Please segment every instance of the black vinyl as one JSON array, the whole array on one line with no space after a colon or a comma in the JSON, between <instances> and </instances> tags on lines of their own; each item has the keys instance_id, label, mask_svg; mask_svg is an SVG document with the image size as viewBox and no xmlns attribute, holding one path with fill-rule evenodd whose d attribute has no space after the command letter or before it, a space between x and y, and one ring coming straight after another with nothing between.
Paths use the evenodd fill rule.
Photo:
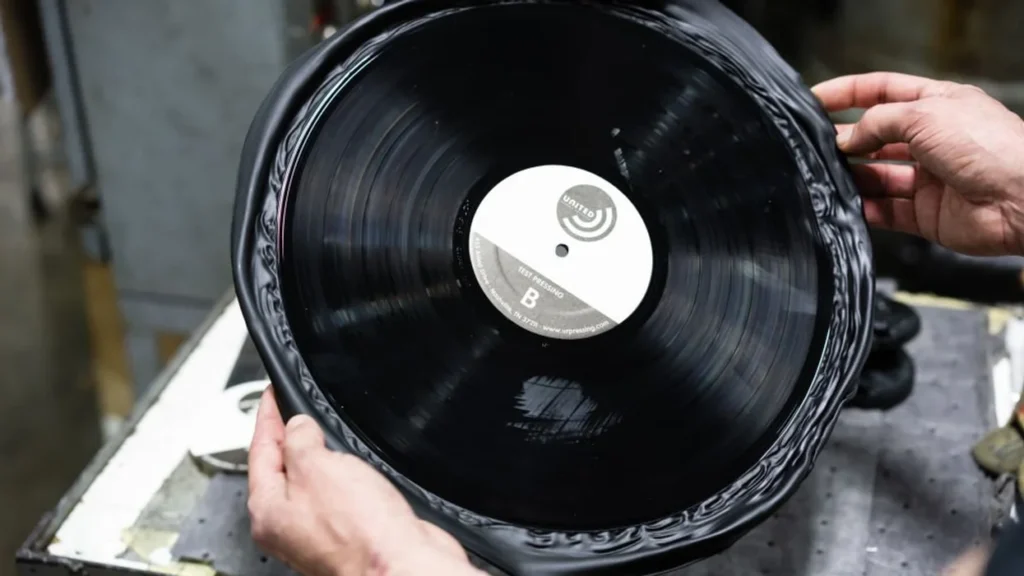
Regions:
<instances>
[{"instance_id":1,"label":"black vinyl","mask_svg":"<svg viewBox=\"0 0 1024 576\"><path fill-rule=\"evenodd\" d=\"M285 411L314 414L324 426L333 448L358 453L390 477L424 518L453 533L472 552L513 573L643 572L671 568L719 551L785 500L811 466L869 349L872 285L869 245L857 197L828 120L798 79L747 26L713 2L676 2L659 11L608 3L564 2L447 3L409 0L385 7L343 31L292 65L257 115L243 151L233 240L236 286L247 322ZM466 263L467 225L489 188L516 170L540 164L563 164L585 169L615 184L638 208L654 241L655 271L645 300L631 317L605 335L565 342L529 334L504 318L484 299Z\"/></svg>"},{"instance_id":2,"label":"black vinyl","mask_svg":"<svg viewBox=\"0 0 1024 576\"><path fill-rule=\"evenodd\" d=\"M400 473L447 500L490 517L537 527L579 530L609 529L663 516L706 499L756 461L810 381L827 328L817 294L830 292L831 277L821 275L809 199L791 186L797 167L756 106L678 44L626 19L569 5L558 7L523 6L453 15L394 38L368 62L326 112L283 211L282 289L290 326L314 379L352 426ZM656 244L655 277L646 304L629 322L604 336L568 342L534 336L495 314L465 263L469 243L464 230L481 198L505 176L533 166L550 164L581 167L618 185L644 213ZM527 26L534 41L512 51ZM617 158L629 165L628 178L620 173ZM704 438L699 444L675 441L681 438Z\"/></svg>"}]
</instances>

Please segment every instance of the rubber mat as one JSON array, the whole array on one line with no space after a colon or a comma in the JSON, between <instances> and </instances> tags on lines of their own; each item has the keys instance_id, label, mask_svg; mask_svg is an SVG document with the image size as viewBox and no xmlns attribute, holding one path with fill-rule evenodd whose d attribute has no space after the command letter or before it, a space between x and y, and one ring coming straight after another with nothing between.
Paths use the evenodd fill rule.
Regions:
<instances>
[{"instance_id":1,"label":"rubber mat","mask_svg":"<svg viewBox=\"0 0 1024 576\"><path fill-rule=\"evenodd\" d=\"M917 375L914 392L905 404L887 413L849 410L843 414L816 467L794 498L777 513L724 554L674 573L681 576L766 575L849 576L934 575L962 551L987 538L993 523L993 484L978 471L969 454L972 444L994 425L988 359L988 336L985 312L921 307L922 333L907 347L916 364Z\"/></svg>"},{"instance_id":2,"label":"rubber mat","mask_svg":"<svg viewBox=\"0 0 1024 576\"><path fill-rule=\"evenodd\" d=\"M936 574L961 551L986 538L992 525L992 484L977 471L968 453L973 443L994 425L987 353L989 342L984 311L920 308L923 332L908 346L917 368L916 388L907 403L888 413L849 410L843 414L814 471L787 505L722 555L671 573L680 576L907 576ZM216 476L183 527L173 551L176 557L206 562L227 576L292 574L284 566L265 556L250 539L244 477Z\"/></svg>"}]
</instances>

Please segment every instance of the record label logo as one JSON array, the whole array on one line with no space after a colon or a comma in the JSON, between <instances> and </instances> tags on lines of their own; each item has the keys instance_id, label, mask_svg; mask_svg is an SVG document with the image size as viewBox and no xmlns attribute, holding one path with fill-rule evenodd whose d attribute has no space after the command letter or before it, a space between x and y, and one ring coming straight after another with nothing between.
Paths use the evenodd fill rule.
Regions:
<instances>
[{"instance_id":1,"label":"record label logo","mask_svg":"<svg viewBox=\"0 0 1024 576\"><path fill-rule=\"evenodd\" d=\"M609 182L588 171L564 165L546 165L525 169L502 180L481 201L470 223L469 258L481 291L500 313L520 328L547 338L567 340L589 338L616 328L638 308L650 285L653 263L653 250L645 223L629 199Z\"/></svg>"},{"instance_id":2,"label":"record label logo","mask_svg":"<svg viewBox=\"0 0 1024 576\"><path fill-rule=\"evenodd\" d=\"M583 184L568 189L562 194L557 206L557 218L562 229L574 239L584 242L596 242L608 236L614 229L617 217L615 204L610 196L598 186Z\"/></svg>"}]
</instances>

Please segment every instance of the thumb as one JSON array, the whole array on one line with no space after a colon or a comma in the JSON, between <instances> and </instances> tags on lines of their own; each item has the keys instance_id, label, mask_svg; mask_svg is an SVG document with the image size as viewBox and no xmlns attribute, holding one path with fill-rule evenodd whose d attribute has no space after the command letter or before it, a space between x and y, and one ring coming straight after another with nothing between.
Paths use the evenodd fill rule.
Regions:
<instances>
[{"instance_id":1,"label":"thumb","mask_svg":"<svg viewBox=\"0 0 1024 576\"><path fill-rule=\"evenodd\" d=\"M293 469L299 465L301 461L320 451L326 451L324 435L318 424L310 417L306 415L296 415L289 420L285 428L284 455L286 469Z\"/></svg>"}]
</instances>

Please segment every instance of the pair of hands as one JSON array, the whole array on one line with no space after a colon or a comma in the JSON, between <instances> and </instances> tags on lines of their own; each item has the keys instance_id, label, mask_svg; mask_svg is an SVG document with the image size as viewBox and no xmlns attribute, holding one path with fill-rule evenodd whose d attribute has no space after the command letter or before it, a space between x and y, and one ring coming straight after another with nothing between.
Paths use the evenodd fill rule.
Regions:
<instances>
[{"instance_id":1,"label":"pair of hands","mask_svg":"<svg viewBox=\"0 0 1024 576\"><path fill-rule=\"evenodd\" d=\"M839 148L848 155L869 160L851 167L863 197L865 217L874 226L915 234L959 252L981 255L1024 254L1024 121L975 87L896 74L872 74L834 79L812 89L830 113L858 107L868 109L855 125L837 125ZM446 532L417 518L399 492L381 475L357 457L327 451L322 432L312 419L299 415L285 425L269 390L261 403L250 458L250 509L254 539L267 551L307 576L441 574L453 576L482 574L470 565L462 547Z\"/></svg>"}]
</instances>

